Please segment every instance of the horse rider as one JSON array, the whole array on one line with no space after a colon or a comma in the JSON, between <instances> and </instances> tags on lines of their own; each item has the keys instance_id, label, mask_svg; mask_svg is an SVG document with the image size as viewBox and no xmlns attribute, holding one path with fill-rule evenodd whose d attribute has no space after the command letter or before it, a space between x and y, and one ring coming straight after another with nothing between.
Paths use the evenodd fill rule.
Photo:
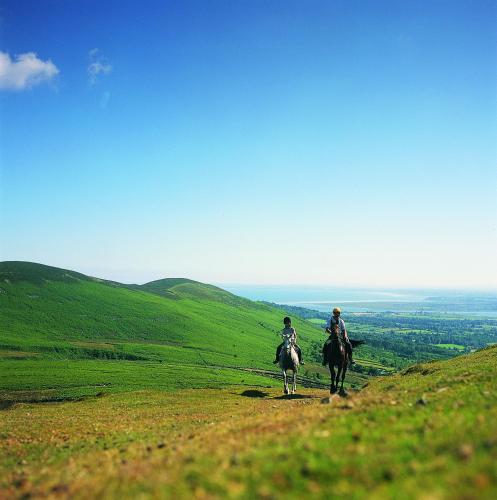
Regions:
<instances>
[{"instance_id":1,"label":"horse rider","mask_svg":"<svg viewBox=\"0 0 497 500\"><path fill-rule=\"evenodd\" d=\"M283 319L284 327L281 332L281 337L290 337L291 340L297 353L300 366L305 364L302 358L302 353L301 349L297 344L297 333L295 329L291 325L291 320L288 316ZM283 342L277 347L275 360L273 362L274 365L279 362L281 350L284 344Z\"/></svg>"},{"instance_id":2,"label":"horse rider","mask_svg":"<svg viewBox=\"0 0 497 500\"><path fill-rule=\"evenodd\" d=\"M329 320L327 324L326 331L330 336L325 342L322 349L323 357L323 367L328 363L328 346L332 339L332 335L333 329L338 327L339 335L344 343L349 357L351 367L354 363L352 356L352 346L348 337L344 321L340 316L341 312L340 308L336 307L333 310Z\"/></svg>"}]
</instances>

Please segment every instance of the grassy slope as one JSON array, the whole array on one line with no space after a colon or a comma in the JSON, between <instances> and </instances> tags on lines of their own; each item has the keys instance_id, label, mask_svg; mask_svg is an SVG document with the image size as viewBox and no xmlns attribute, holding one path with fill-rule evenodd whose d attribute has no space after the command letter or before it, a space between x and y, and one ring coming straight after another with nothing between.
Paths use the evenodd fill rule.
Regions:
<instances>
[{"instance_id":1,"label":"grassy slope","mask_svg":"<svg viewBox=\"0 0 497 500\"><path fill-rule=\"evenodd\" d=\"M167 392L148 391L116 394L69 403L18 404L2 412L0 437L7 446L0 447L0 462L5 464L0 480L0 494L14 498L28 495L126 497L142 494L180 498L223 496L249 498L347 497L352 498L495 498L497 494L497 437L495 433L497 414L497 394L494 382L497 375L497 346L447 361L415 366L391 377L372 379L368 387L346 399L335 398L328 404L321 404L324 391L302 389L300 399L284 399L274 389L246 393L240 389Z\"/></svg>"},{"instance_id":2,"label":"grassy slope","mask_svg":"<svg viewBox=\"0 0 497 500\"><path fill-rule=\"evenodd\" d=\"M74 272L30 263L0 262L0 391L5 399L53 399L95 394L102 391L131 390L153 387L167 389L190 387L217 387L223 384L275 385L270 379L232 368L256 368L276 371L271 363L281 325L282 311L238 297L216 287L182 279L159 280L142 286L129 286L88 277ZM307 322L294 319L304 351L309 351L311 344L323 341L322 333ZM359 384L365 379L351 373L349 380ZM318 372L318 367L306 366L306 370Z\"/></svg>"}]
</instances>

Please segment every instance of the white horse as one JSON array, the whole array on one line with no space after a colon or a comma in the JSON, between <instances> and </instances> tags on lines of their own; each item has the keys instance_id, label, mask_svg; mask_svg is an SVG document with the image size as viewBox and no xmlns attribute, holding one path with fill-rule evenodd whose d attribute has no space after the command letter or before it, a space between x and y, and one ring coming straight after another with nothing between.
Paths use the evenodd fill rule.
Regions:
<instances>
[{"instance_id":1,"label":"white horse","mask_svg":"<svg viewBox=\"0 0 497 500\"><path fill-rule=\"evenodd\" d=\"M279 362L283 374L284 382L284 394L294 394L296 391L296 381L299 364L298 356L294 346L294 338L290 335L283 335L283 346L281 350ZM287 370L292 370L293 374L292 381L292 388L290 393L288 381Z\"/></svg>"}]
</instances>

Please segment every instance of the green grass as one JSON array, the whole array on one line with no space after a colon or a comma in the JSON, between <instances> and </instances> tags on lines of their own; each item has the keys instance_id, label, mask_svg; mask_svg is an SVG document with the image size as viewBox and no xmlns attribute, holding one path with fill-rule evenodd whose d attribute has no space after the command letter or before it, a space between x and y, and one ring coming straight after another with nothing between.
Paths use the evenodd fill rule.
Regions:
<instances>
[{"instance_id":1,"label":"green grass","mask_svg":"<svg viewBox=\"0 0 497 500\"><path fill-rule=\"evenodd\" d=\"M372 378L366 388L343 399L336 397L320 402L327 392L311 389L299 390L300 398L281 398L281 389L268 388L248 391L244 388L163 391L157 390L124 392L72 402L58 403L16 404L3 411L0 421L0 438L5 446L0 446L0 496L9 498L58 496L76 498L133 498L137 496L160 498L332 498L413 499L417 498L492 499L497 495L497 438L494 425L497 418L497 393L494 382L497 375L497 346L447 361L413 366L395 376Z\"/></svg>"},{"instance_id":2,"label":"green grass","mask_svg":"<svg viewBox=\"0 0 497 500\"><path fill-rule=\"evenodd\" d=\"M439 347L447 349L452 349L462 351L466 350L465 349L465 347L461 345L457 344L434 344L438 347Z\"/></svg>"},{"instance_id":3,"label":"green grass","mask_svg":"<svg viewBox=\"0 0 497 500\"><path fill-rule=\"evenodd\" d=\"M3 361L0 379L0 402L45 401L69 400L98 394L149 389L172 391L191 387L200 388L213 388L227 386L268 387L276 384L275 380L257 374L235 369L175 364L165 364L148 362L77 360L46 360L42 362L36 360L22 361Z\"/></svg>"},{"instance_id":4,"label":"green grass","mask_svg":"<svg viewBox=\"0 0 497 500\"><path fill-rule=\"evenodd\" d=\"M355 359L356 363L364 367L369 368L374 368L379 370L383 370L387 372L392 372L395 370L394 369L388 366L383 365L383 364L356 356Z\"/></svg>"},{"instance_id":5,"label":"green grass","mask_svg":"<svg viewBox=\"0 0 497 500\"><path fill-rule=\"evenodd\" d=\"M320 318L311 318L307 320L312 323L320 326L327 323L326 322L326 321Z\"/></svg>"}]
</instances>

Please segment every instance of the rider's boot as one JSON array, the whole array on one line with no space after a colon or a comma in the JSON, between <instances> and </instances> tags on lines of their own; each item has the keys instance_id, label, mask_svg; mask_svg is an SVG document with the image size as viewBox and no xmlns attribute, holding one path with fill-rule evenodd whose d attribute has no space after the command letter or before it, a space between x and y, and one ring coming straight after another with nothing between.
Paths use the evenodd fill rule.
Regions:
<instances>
[{"instance_id":1,"label":"rider's boot","mask_svg":"<svg viewBox=\"0 0 497 500\"><path fill-rule=\"evenodd\" d=\"M301 365L305 365L305 363L302 358L302 352L300 348L300 346L297 351L298 356L299 360L299 364Z\"/></svg>"}]
</instances>

